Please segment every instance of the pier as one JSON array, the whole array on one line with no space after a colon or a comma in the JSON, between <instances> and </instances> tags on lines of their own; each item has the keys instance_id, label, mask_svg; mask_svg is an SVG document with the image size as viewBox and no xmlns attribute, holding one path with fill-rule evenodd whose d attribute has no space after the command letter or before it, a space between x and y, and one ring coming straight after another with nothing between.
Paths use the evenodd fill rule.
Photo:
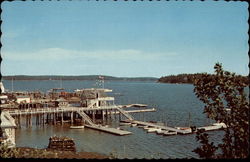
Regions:
<instances>
[{"instance_id":1,"label":"pier","mask_svg":"<svg viewBox=\"0 0 250 162\"><path fill-rule=\"evenodd\" d=\"M74 119L74 117L77 113L81 117L84 123L85 127L105 132L121 136L126 135L132 134L131 132L114 128L106 127L95 123L95 115L99 115L96 113L101 111L102 118L106 117L107 118L112 114L122 114L127 118L131 120L135 120L134 119L129 113L149 112L157 111L156 110L155 108L148 109L130 110L126 111L122 109L127 106L125 105L114 105L110 106L92 107L92 104L91 107L84 108L82 107L65 106L59 107L36 108L34 109L31 108L27 109L18 109L5 111L15 118L16 118L16 122L19 126L20 128L20 116L26 116L26 126L31 128L32 124L32 116L34 116L35 114L36 120L36 125L40 124L44 125L50 121L54 124L58 123L58 122L62 124L65 122L68 122L73 123ZM70 121L66 121L66 118L64 114L69 114L67 115L70 117ZM90 116L92 116L92 120L91 118Z\"/></svg>"}]
</instances>

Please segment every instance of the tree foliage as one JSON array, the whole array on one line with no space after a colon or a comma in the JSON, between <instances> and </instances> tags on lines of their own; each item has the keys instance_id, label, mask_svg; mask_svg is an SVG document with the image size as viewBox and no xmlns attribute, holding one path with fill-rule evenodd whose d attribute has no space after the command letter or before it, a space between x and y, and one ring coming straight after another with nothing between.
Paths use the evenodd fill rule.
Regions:
<instances>
[{"instance_id":1,"label":"tree foliage","mask_svg":"<svg viewBox=\"0 0 250 162\"><path fill-rule=\"evenodd\" d=\"M182 74L174 75L164 76L160 78L159 78L158 82L165 83L182 83L193 84L195 79L200 78L204 75L201 73L196 73L194 74ZM248 84L248 77L239 75L235 75L235 79L240 82L243 83ZM212 74L211 76L213 76Z\"/></svg>"},{"instance_id":2,"label":"tree foliage","mask_svg":"<svg viewBox=\"0 0 250 162\"><path fill-rule=\"evenodd\" d=\"M204 73L201 77L194 79L194 91L197 97L205 104L204 111L207 115L207 117L216 121L222 122L226 124L225 134L223 138L223 143L219 144L218 146L214 146L214 144L208 142L208 135L201 132L197 132L197 140L201 142L201 147L194 150L202 158L244 158L248 157L249 153L249 101L244 92L244 88L248 85L244 82L240 82L234 73L229 72L222 69L222 65L218 63L214 67L215 71L215 75L212 75Z\"/></svg>"}]
</instances>

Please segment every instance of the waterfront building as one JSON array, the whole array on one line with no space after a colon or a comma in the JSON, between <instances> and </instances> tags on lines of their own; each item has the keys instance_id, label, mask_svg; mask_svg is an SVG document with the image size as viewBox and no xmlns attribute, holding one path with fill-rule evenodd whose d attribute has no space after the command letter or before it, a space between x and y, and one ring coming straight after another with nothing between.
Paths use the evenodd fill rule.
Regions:
<instances>
[{"instance_id":1,"label":"waterfront building","mask_svg":"<svg viewBox=\"0 0 250 162\"><path fill-rule=\"evenodd\" d=\"M28 96L16 96L16 101L18 104L23 103L30 103L30 97Z\"/></svg>"}]
</instances>

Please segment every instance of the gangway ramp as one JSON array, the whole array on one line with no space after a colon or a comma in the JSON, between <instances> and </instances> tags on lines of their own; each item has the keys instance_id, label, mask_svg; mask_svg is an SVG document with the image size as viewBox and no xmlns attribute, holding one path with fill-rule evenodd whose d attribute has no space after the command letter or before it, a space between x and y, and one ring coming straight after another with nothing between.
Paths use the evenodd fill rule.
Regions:
<instances>
[{"instance_id":1,"label":"gangway ramp","mask_svg":"<svg viewBox=\"0 0 250 162\"><path fill-rule=\"evenodd\" d=\"M96 124L92 121L88 115L83 112L85 111L79 110L78 109L77 113L82 116L84 120L86 120L88 124L92 126L96 126Z\"/></svg>"},{"instance_id":2,"label":"gangway ramp","mask_svg":"<svg viewBox=\"0 0 250 162\"><path fill-rule=\"evenodd\" d=\"M130 120L134 120L134 118L128 113L122 109L117 107L116 109Z\"/></svg>"}]
</instances>

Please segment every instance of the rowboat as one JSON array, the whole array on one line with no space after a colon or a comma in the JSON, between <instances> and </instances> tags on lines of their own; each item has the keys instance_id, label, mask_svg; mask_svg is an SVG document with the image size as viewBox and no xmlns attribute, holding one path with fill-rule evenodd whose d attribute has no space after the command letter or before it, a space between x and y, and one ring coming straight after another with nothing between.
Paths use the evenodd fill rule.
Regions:
<instances>
[{"instance_id":1,"label":"rowboat","mask_svg":"<svg viewBox=\"0 0 250 162\"><path fill-rule=\"evenodd\" d=\"M80 126L70 126L71 129L83 129L84 127L84 125Z\"/></svg>"}]
</instances>

